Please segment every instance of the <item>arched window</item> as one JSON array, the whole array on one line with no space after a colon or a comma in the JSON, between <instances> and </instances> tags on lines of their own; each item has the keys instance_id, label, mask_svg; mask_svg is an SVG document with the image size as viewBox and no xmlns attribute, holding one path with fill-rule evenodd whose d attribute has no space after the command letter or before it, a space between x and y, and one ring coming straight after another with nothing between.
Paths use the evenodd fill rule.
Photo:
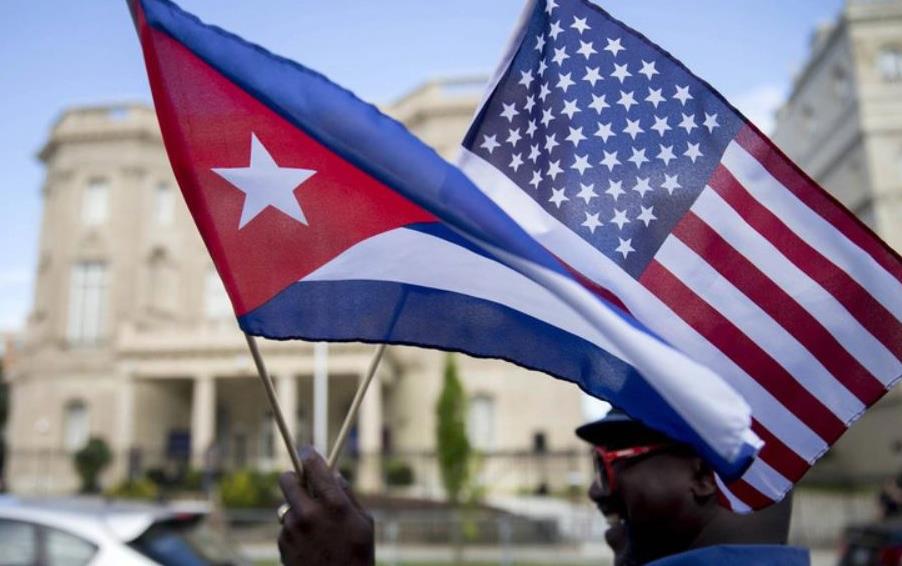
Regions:
<instances>
[{"instance_id":1,"label":"arched window","mask_svg":"<svg viewBox=\"0 0 902 566\"><path fill-rule=\"evenodd\" d=\"M64 448L69 451L77 451L86 445L88 441L90 431L89 426L88 409L84 402L80 400L73 400L65 405L64 414L64 439L63 437Z\"/></svg>"},{"instance_id":2,"label":"arched window","mask_svg":"<svg viewBox=\"0 0 902 566\"><path fill-rule=\"evenodd\" d=\"M490 395L480 394L470 398L468 410L468 436L473 447L484 452L489 452L495 448L495 401Z\"/></svg>"}]
</instances>

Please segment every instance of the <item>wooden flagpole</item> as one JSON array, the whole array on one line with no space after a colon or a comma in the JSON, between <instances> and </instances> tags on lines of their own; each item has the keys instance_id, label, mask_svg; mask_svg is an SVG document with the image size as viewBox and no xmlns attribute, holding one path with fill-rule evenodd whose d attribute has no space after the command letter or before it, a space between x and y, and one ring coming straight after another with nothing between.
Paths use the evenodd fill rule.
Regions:
<instances>
[{"instance_id":1,"label":"wooden flagpole","mask_svg":"<svg viewBox=\"0 0 902 566\"><path fill-rule=\"evenodd\" d=\"M246 340L275 419L282 438L291 460L294 470L302 478L303 468L292 437L280 407L272 381L268 373L254 337L245 333ZM347 414L340 429L327 461L330 469L334 469L351 427L357 416L366 392L379 366L387 345L383 343L379 345L371 361L366 375L359 385Z\"/></svg>"},{"instance_id":2,"label":"wooden flagpole","mask_svg":"<svg viewBox=\"0 0 902 566\"><path fill-rule=\"evenodd\" d=\"M261 355L257 346L255 338L249 334L245 333L246 340L265 391L269 403L285 446L288 451L293 467L299 478L302 478L303 468L297 452L296 447L281 410L271 378L267 372Z\"/></svg>"},{"instance_id":3,"label":"wooden flagpole","mask_svg":"<svg viewBox=\"0 0 902 566\"><path fill-rule=\"evenodd\" d=\"M386 348L386 344L382 343L378 347L370 363L367 374L364 379L359 385L347 414L336 439L328 458L328 467L333 471L337 463L338 458L345 443L352 423L355 421L366 392L378 368Z\"/></svg>"}]
</instances>

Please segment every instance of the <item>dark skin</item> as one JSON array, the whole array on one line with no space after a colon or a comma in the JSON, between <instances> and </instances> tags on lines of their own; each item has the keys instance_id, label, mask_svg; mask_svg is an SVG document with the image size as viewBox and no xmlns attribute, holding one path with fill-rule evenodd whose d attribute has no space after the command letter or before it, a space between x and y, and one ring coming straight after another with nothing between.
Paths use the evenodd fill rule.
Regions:
<instances>
[{"instance_id":1,"label":"dark skin","mask_svg":"<svg viewBox=\"0 0 902 566\"><path fill-rule=\"evenodd\" d=\"M666 450L635 459L614 462L614 468L617 479L617 489L606 498L596 482L589 488L589 496L607 517L616 516L624 521L612 526L605 534L606 540L615 552L615 564L620 565L643 564L650 561L703 545L707 526L716 523L721 514L730 512L719 506L716 500L716 486L713 472L701 459L682 450Z\"/></svg>"},{"instance_id":2,"label":"dark skin","mask_svg":"<svg viewBox=\"0 0 902 566\"><path fill-rule=\"evenodd\" d=\"M791 512L791 496L765 510L745 515L733 513L719 504L714 472L703 460L684 447L675 446L673 450L653 453L636 459L614 462L614 468L617 479L617 489L608 497L603 496L599 485L593 482L588 494L605 516L615 515L621 519L604 534L615 554L615 565L622 566L640 564L689 550L715 545L734 544L786 544Z\"/></svg>"},{"instance_id":3,"label":"dark skin","mask_svg":"<svg viewBox=\"0 0 902 566\"><path fill-rule=\"evenodd\" d=\"M329 566L341 564L347 566L371 566L375 564L374 553L374 527L372 518L359 503L346 483L338 474L331 471L321 456L312 449L306 448L300 452L304 471L304 482L299 481L297 474L290 472L283 473L278 479L287 503L292 507L284 517L278 543L282 564L289 566Z\"/></svg>"}]
</instances>

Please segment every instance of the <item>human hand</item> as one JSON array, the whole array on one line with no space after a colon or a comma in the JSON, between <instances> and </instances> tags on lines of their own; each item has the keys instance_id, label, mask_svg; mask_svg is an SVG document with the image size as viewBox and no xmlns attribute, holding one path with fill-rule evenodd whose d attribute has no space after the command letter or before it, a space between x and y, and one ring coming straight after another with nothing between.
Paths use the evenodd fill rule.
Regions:
<instances>
[{"instance_id":1,"label":"human hand","mask_svg":"<svg viewBox=\"0 0 902 566\"><path fill-rule=\"evenodd\" d=\"M322 457L312 449L306 448L300 452L304 468L303 483L294 472L283 473L278 480L290 509L283 517L278 543L282 564L289 566L374 566L374 531L373 520L361 506L347 484L338 474L331 472Z\"/></svg>"}]
</instances>

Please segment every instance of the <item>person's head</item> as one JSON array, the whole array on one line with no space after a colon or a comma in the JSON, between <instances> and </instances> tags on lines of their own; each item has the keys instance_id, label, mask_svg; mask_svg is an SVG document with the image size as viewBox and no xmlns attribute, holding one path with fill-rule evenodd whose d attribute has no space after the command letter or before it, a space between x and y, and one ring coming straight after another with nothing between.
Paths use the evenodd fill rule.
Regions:
<instances>
[{"instance_id":1,"label":"person's head","mask_svg":"<svg viewBox=\"0 0 902 566\"><path fill-rule=\"evenodd\" d=\"M742 516L733 513L718 503L718 489L713 470L690 446L677 442L631 418L622 412L614 410L603 419L583 426L576 430L578 436L593 445L596 475L588 494L612 525L605 536L617 556L617 564L642 563L697 547L716 544L785 543L788 526L788 503L778 511Z\"/></svg>"}]
</instances>

